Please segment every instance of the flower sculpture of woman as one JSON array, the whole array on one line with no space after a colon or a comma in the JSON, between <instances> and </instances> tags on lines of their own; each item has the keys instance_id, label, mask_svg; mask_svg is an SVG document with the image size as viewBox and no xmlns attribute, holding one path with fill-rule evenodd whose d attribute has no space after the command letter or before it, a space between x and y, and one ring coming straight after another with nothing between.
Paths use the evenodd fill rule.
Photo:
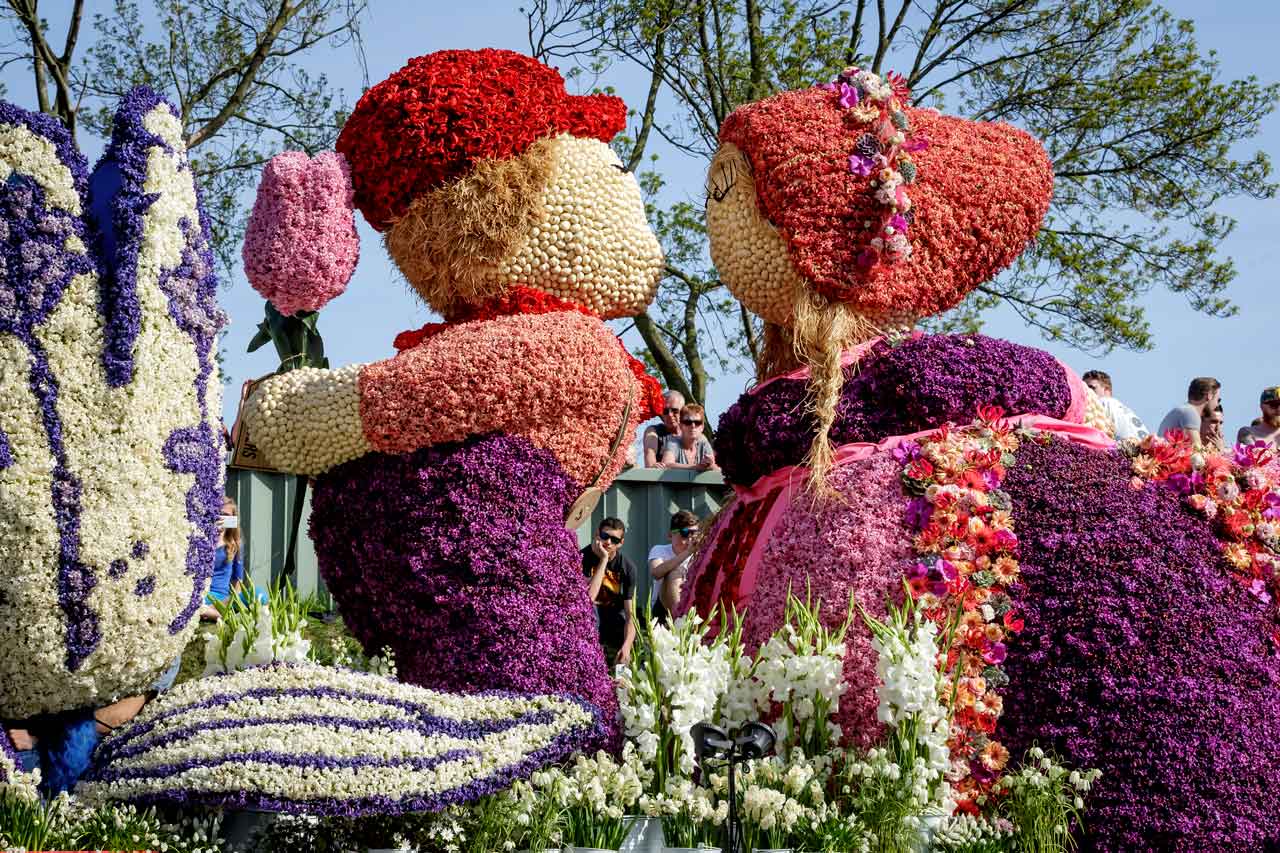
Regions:
<instances>
[{"instance_id":1,"label":"flower sculpture of woman","mask_svg":"<svg viewBox=\"0 0 1280 853\"><path fill-rule=\"evenodd\" d=\"M353 633L372 651L390 645L405 681L439 690L505 689L574 694L617 714L567 518L583 494L605 487L621 469L635 426L660 408L659 388L601 321L640 312L653 296L663 257L646 222L638 184L606 144L625 124L625 107L616 97L568 95L559 73L527 57L503 50L457 51L420 56L362 96L335 146L349 166L355 205L384 236L388 251L412 287L446 321L399 335L394 359L328 371L301 368L269 379L250 397L245 422L267 457L281 470L317 476L310 528L324 577Z\"/></svg>"},{"instance_id":2,"label":"flower sculpture of woman","mask_svg":"<svg viewBox=\"0 0 1280 853\"><path fill-rule=\"evenodd\" d=\"M1039 143L1010 125L969 122L910 106L904 81L850 68L831 83L742 106L725 121L708 181L707 213L713 259L733 294L767 322L758 383L720 419L716 454L737 496L715 523L686 585L683 604L711 617L720 603L746 609L746 636L759 643L781 624L787 592L810 588L837 622L850 596L872 613L883 614L888 599L911 594L942 627L941 664L951 716L951 782L961 809L978 810L1014 750L1050 746L1074 766L1101 768L1082 844L1105 851L1259 849L1280 837L1280 750L1280 661L1272 606L1280 541L1280 476L1265 450L1240 448L1232 459L1193 454L1188 443L1150 439L1142 447L1119 449L1099 430L1097 403L1069 369L1041 351L977 335L928 335L893 331L951 306L1016 259L1038 230L1051 200L1052 168ZM851 686L836 715L846 741L869 746L882 736L876 717L876 660L866 629L850 631L844 674Z\"/></svg>"}]
</instances>

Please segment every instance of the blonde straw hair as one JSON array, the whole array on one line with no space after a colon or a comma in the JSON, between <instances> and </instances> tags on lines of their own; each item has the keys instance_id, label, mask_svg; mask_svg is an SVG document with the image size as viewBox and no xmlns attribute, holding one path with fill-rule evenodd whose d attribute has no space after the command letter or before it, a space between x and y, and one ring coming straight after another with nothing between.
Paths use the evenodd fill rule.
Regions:
<instances>
[{"instance_id":1,"label":"blonde straw hair","mask_svg":"<svg viewBox=\"0 0 1280 853\"><path fill-rule=\"evenodd\" d=\"M226 548L226 557L229 562L234 560L241 549L241 532L238 525L235 529L222 529L221 543ZM238 518L239 510L236 501L228 496L224 496L223 507L230 505Z\"/></svg>"}]
</instances>

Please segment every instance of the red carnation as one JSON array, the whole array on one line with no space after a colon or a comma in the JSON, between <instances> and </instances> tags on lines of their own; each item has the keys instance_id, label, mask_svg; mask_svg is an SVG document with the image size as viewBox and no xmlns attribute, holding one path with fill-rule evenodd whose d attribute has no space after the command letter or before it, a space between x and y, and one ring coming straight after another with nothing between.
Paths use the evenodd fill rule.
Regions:
<instances>
[{"instance_id":1,"label":"red carnation","mask_svg":"<svg viewBox=\"0 0 1280 853\"><path fill-rule=\"evenodd\" d=\"M522 153L537 139L562 133L608 141L625 127L626 111L622 100L608 95L568 95L559 72L525 55L505 50L445 50L416 58L363 95L344 126L335 146L350 162L356 205L375 228L384 230L405 213L413 199L466 174L478 159L505 159Z\"/></svg>"}]
</instances>

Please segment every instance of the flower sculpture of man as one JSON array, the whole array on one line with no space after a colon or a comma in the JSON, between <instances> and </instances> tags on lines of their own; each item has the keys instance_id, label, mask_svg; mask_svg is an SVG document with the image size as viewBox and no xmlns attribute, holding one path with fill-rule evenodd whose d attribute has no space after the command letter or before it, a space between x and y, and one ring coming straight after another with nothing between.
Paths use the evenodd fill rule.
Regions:
<instances>
[{"instance_id":1,"label":"flower sculpture of man","mask_svg":"<svg viewBox=\"0 0 1280 853\"><path fill-rule=\"evenodd\" d=\"M625 126L625 107L616 97L568 95L558 72L513 51L454 49L417 58L361 97L335 146L349 167L355 207L384 235L388 252L415 291L446 320L398 336L394 359L331 370L299 369L267 380L248 401L246 423L265 455L282 470L317 476L311 525L321 571L353 633L371 650L391 646L405 681L443 691L506 690L573 693L617 716L568 518L621 470L635 426L661 409L660 389L602 321L640 312L652 298L664 259L646 221L638 185L606 143Z\"/></svg>"},{"instance_id":2,"label":"flower sculpture of man","mask_svg":"<svg viewBox=\"0 0 1280 853\"><path fill-rule=\"evenodd\" d=\"M788 591L809 588L838 622L850 597L878 616L893 598L912 594L939 625L941 681L951 719L949 780L959 808L976 811L988 804L1011 751L1050 746L1073 766L1101 768L1082 842L1089 849L1112 851L1262 849L1280 837L1274 791L1280 789L1280 664L1275 623L1280 477L1264 450L1206 459L1182 444L1151 440L1130 459L1098 430L1098 403L1070 370L1044 352L977 335L927 335L897 330L947 308L1014 261L1038 230L1050 203L1053 171L1040 144L1012 126L966 121L911 107L904 81L850 67L835 82L745 105L726 119L708 181L707 213L713 259L733 294L767 322L758 385L740 398L719 423L716 452L737 498L718 518L685 586L683 606L713 617L719 603L746 609L746 636L759 644L782 623ZM876 657L868 630L854 625L846 639L846 692L836 716L845 740L867 746L878 741Z\"/></svg>"}]
</instances>

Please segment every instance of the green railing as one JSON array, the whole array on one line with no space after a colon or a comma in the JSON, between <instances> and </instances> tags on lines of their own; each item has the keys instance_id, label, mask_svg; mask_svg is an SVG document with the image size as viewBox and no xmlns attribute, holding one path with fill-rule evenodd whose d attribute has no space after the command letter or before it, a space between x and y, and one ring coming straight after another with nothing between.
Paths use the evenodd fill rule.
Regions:
<instances>
[{"instance_id":1,"label":"green railing","mask_svg":"<svg viewBox=\"0 0 1280 853\"><path fill-rule=\"evenodd\" d=\"M590 518L578 531L579 546L587 545L601 519L611 516L623 519L628 529L623 549L640 570L638 603L645 600L649 587L646 557L650 546L666 542L671 514L687 509L704 518L718 511L728 497L728 489L718 471L701 473L634 468L620 474L603 497ZM228 467L226 491L239 505L246 570L258 585L277 580L283 566L288 543L289 525L295 494L295 480L292 476ZM297 555L299 593L316 593L326 604L330 601L319 574L313 544L306 533L309 518L311 489L307 491Z\"/></svg>"}]
</instances>

